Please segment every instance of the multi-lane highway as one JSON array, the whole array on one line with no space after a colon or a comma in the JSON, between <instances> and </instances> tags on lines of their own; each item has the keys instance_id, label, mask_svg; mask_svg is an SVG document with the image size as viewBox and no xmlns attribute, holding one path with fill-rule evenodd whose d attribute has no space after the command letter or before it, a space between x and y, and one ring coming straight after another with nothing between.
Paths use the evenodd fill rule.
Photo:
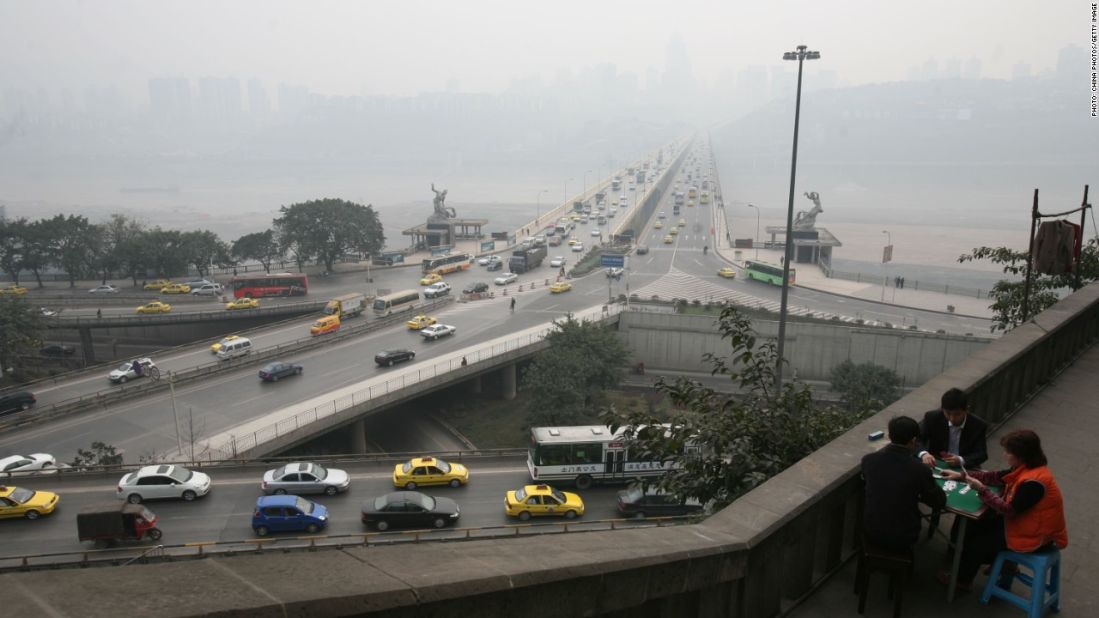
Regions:
<instances>
[{"instance_id":1,"label":"multi-lane highway","mask_svg":"<svg viewBox=\"0 0 1099 618\"><path fill-rule=\"evenodd\" d=\"M191 502L176 500L149 501L145 504L160 518L157 526L164 532L160 543L168 545L216 541L234 541L255 538L250 524L257 497L263 495L259 486L266 467L256 466L205 469L212 478L212 490L208 495ZM57 493L60 497L57 511L33 521L24 519L0 521L4 542L0 554L0 565L5 556L77 551L92 548L92 543L80 543L77 538L76 515L81 508L89 505L122 503L115 495L119 475L90 475L40 476L21 479L18 486ZM452 498L460 504L461 516L457 525L463 527L486 527L520 523L504 514L505 493L531 483L524 459L519 457L464 458L471 471L471 483L461 488L439 487L422 488L422 493ZM390 479L396 460L382 462L332 462L324 465L348 471L352 479L350 491L334 496L309 497L329 508L330 523L324 534L335 535L367 532L360 519L362 502L396 490ZM616 505L617 486L597 486L580 493L585 502L586 514L578 521L617 518Z\"/></svg>"},{"instance_id":2,"label":"multi-lane highway","mask_svg":"<svg viewBox=\"0 0 1099 618\"><path fill-rule=\"evenodd\" d=\"M481 266L445 278L457 290L474 281L484 281L497 291L496 298L452 305L435 315L441 322L457 326L457 334L432 343L400 325L285 358L304 365L304 376L269 384L259 382L255 368L226 371L210 379L176 388L176 408L184 419L184 439L208 437L269 413L397 369L377 368L371 359L378 350L407 347L417 352L416 363L427 363L442 354L455 353L507 333L527 329L629 292L651 295L692 297L684 290L701 284L705 289L732 290L777 304L779 289L763 283L717 277L717 270L726 264L712 252L704 253L717 209L713 205L683 206L680 215L673 215L673 191L667 191L656 212L665 211L664 229L654 229L655 217L642 228L640 242L650 247L649 254L631 257L626 278L611 280L600 270L574 280L571 292L551 295L544 284L556 276L556 269L548 266L550 258L563 255L571 265L581 254L571 252L566 245L551 248L545 264L508 287L509 295L490 283L501 271L488 272ZM175 450L177 439L169 393L162 391L156 395L0 434L0 454L48 452L65 461L94 441L104 441L124 450L128 461L136 461L139 456ZM943 328L949 332L983 332L986 321L894 307L795 288L790 292L791 306L840 315L858 314L865 319L901 323L901 313L927 329ZM106 375L87 375L36 391L42 402L56 401L105 387ZM263 329L249 335L260 349L303 337L311 320L304 319ZM330 277L311 282L310 296L323 298L337 293L368 288L364 272ZM154 358L161 368L177 371L212 359L207 342ZM419 268L409 267L375 271L373 287L400 289L418 287ZM633 206L635 200L627 197L631 205L605 226L578 224L574 234L586 244L596 240L589 231L601 227L603 239ZM661 240L681 217L686 223L670 245ZM696 151L700 169L713 169L705 148ZM508 309L511 298L518 300L514 313ZM529 290L532 279L540 285ZM631 194L627 185L621 193Z\"/></svg>"}]
</instances>

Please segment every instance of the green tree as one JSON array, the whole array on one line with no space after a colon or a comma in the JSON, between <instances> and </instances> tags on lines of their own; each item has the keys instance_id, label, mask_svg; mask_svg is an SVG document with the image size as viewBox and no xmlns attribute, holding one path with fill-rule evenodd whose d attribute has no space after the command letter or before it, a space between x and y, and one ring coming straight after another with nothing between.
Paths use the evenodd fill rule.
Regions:
<instances>
[{"instance_id":1,"label":"green tree","mask_svg":"<svg viewBox=\"0 0 1099 618\"><path fill-rule=\"evenodd\" d=\"M23 267L23 260L26 249L27 227L29 222L24 218L13 220L0 220L0 267L12 280L14 284L19 285L19 274Z\"/></svg>"},{"instance_id":2,"label":"green tree","mask_svg":"<svg viewBox=\"0 0 1099 618\"><path fill-rule=\"evenodd\" d=\"M281 216L273 221L280 245L293 254L300 270L305 260L314 256L325 264L326 270L331 271L336 260L347 252L372 253L379 251L384 244L384 235L381 223L371 205L364 206L344 200L327 198L281 207Z\"/></svg>"},{"instance_id":3,"label":"green tree","mask_svg":"<svg viewBox=\"0 0 1099 618\"><path fill-rule=\"evenodd\" d=\"M891 404L900 398L901 378L893 370L871 363L855 364L848 359L833 368L830 378L832 390L839 394L849 410L857 412L875 412Z\"/></svg>"},{"instance_id":4,"label":"green tree","mask_svg":"<svg viewBox=\"0 0 1099 618\"><path fill-rule=\"evenodd\" d=\"M13 367L17 358L19 351L25 348L38 345L40 341L40 334L43 329L41 316L23 297L8 297L0 300L0 367L5 368Z\"/></svg>"},{"instance_id":5,"label":"green tree","mask_svg":"<svg viewBox=\"0 0 1099 618\"><path fill-rule=\"evenodd\" d=\"M181 251L187 263L194 266L201 277L208 275L213 265L226 263L229 259L229 246L221 240L215 232L205 230L182 233L180 237Z\"/></svg>"},{"instance_id":6,"label":"green tree","mask_svg":"<svg viewBox=\"0 0 1099 618\"><path fill-rule=\"evenodd\" d=\"M617 386L622 377L622 368L629 357L626 348L611 328L600 323L577 320L570 315L563 320L558 320L546 338L549 348L538 354L524 372L521 379L521 387L529 394L528 421L533 426L581 424L597 418L602 393Z\"/></svg>"},{"instance_id":7,"label":"green tree","mask_svg":"<svg viewBox=\"0 0 1099 618\"><path fill-rule=\"evenodd\" d=\"M1014 280L1001 280L996 283L989 295L993 302L990 306L994 313L992 330L1009 330L1022 322L1023 301L1025 296L1025 276L1029 252L1000 247L977 247L969 254L964 254L957 259L961 263L985 259L1002 266L1003 273L1015 276ZM1044 275L1033 272L1032 277L1028 310L1028 319L1056 303L1066 291L1071 290L1075 284L1075 274ZM1084 243L1078 265L1082 286L1099 279L1099 238L1093 238Z\"/></svg>"},{"instance_id":8,"label":"green tree","mask_svg":"<svg viewBox=\"0 0 1099 618\"><path fill-rule=\"evenodd\" d=\"M148 252L144 240L147 231L142 224L121 214L113 214L107 222L99 226L100 232L97 236L100 241L95 248L95 263L102 276L102 282L106 283L116 271L132 278L136 287L138 278L147 267Z\"/></svg>"},{"instance_id":9,"label":"green tree","mask_svg":"<svg viewBox=\"0 0 1099 618\"><path fill-rule=\"evenodd\" d=\"M50 226L46 220L35 220L26 224L22 229L23 235L23 253L21 263L22 268L31 271L40 289L44 287L41 277L41 271L49 266L52 260L52 243Z\"/></svg>"},{"instance_id":10,"label":"green tree","mask_svg":"<svg viewBox=\"0 0 1099 618\"><path fill-rule=\"evenodd\" d=\"M101 466L120 465L124 463L123 458L123 454L117 452L116 447L99 441L93 441L90 450L87 450L78 448L77 454L71 464L75 468L80 468Z\"/></svg>"},{"instance_id":11,"label":"green tree","mask_svg":"<svg viewBox=\"0 0 1099 618\"><path fill-rule=\"evenodd\" d=\"M240 237L232 245L231 254L240 261L253 259L259 262L264 268L266 273L270 273L273 261L283 258L283 251L276 239L274 230L269 229L262 232L252 233Z\"/></svg>"},{"instance_id":12,"label":"green tree","mask_svg":"<svg viewBox=\"0 0 1099 618\"><path fill-rule=\"evenodd\" d=\"M66 216L60 214L46 221L52 242L51 251L51 262L67 273L71 289L75 284L76 280L84 276L94 261L97 246L103 228L91 224L86 217L73 215Z\"/></svg>"},{"instance_id":13,"label":"green tree","mask_svg":"<svg viewBox=\"0 0 1099 618\"><path fill-rule=\"evenodd\" d=\"M142 256L144 266L142 272L145 268L152 269L157 276L169 278L187 273L188 259L188 251L184 233L177 230L166 230L159 227L155 227L136 239L139 248L135 251ZM134 275L134 285L136 286L138 277Z\"/></svg>"},{"instance_id":14,"label":"green tree","mask_svg":"<svg viewBox=\"0 0 1099 618\"><path fill-rule=\"evenodd\" d=\"M774 342L758 343L749 319L730 306L719 317L719 332L732 346L728 357L705 354L714 374L726 376L740 387L736 396L719 393L692 380L681 378L671 383L661 379L655 387L666 394L677 409L667 421L643 409L622 413L612 408L603 413L603 422L616 430L623 427L633 457L675 464L656 484L673 493L722 507L833 439L862 419L860 415L834 407L815 405L807 386L794 380L786 383L781 389L775 390L775 375L778 358Z\"/></svg>"}]
</instances>

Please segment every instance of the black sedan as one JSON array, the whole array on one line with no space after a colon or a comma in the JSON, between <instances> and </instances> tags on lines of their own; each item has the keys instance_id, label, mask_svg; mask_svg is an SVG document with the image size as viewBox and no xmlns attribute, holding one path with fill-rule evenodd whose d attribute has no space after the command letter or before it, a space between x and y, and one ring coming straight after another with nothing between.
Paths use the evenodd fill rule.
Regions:
<instances>
[{"instance_id":1,"label":"black sedan","mask_svg":"<svg viewBox=\"0 0 1099 618\"><path fill-rule=\"evenodd\" d=\"M390 366L394 364L414 359L416 353L407 349L397 349L393 350L388 350L377 353L374 358L375 362L379 365L384 366Z\"/></svg>"},{"instance_id":2,"label":"black sedan","mask_svg":"<svg viewBox=\"0 0 1099 618\"><path fill-rule=\"evenodd\" d=\"M362 522L368 526L372 526L379 531L385 531L391 527L440 528L456 523L460 515L460 510L456 501L443 497L434 497L413 491L396 491L364 502L362 506Z\"/></svg>"},{"instance_id":3,"label":"black sedan","mask_svg":"<svg viewBox=\"0 0 1099 618\"><path fill-rule=\"evenodd\" d=\"M265 381L277 381L281 378L296 375L301 375L303 371L302 365L298 364L282 362L273 362L263 367L259 372L259 377Z\"/></svg>"},{"instance_id":4,"label":"black sedan","mask_svg":"<svg viewBox=\"0 0 1099 618\"><path fill-rule=\"evenodd\" d=\"M50 344L40 347L39 354L46 356L67 356L72 355L76 352L74 346L63 344Z\"/></svg>"},{"instance_id":5,"label":"black sedan","mask_svg":"<svg viewBox=\"0 0 1099 618\"><path fill-rule=\"evenodd\" d=\"M34 394L29 391L15 391L0 395L0 415L20 411L24 411L32 407L36 402L36 398Z\"/></svg>"},{"instance_id":6,"label":"black sedan","mask_svg":"<svg viewBox=\"0 0 1099 618\"><path fill-rule=\"evenodd\" d=\"M620 514L626 517L632 517L643 518L647 516L659 517L694 515L703 512L703 506L696 500L690 499L684 500L673 495L662 492L654 488L644 488L638 483L633 483L626 489L618 492L617 509Z\"/></svg>"}]
</instances>

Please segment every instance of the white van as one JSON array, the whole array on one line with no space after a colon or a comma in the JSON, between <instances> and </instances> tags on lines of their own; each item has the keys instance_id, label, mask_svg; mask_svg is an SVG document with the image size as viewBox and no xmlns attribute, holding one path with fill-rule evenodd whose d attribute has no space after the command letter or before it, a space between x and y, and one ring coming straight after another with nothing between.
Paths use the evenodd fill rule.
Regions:
<instances>
[{"instance_id":1,"label":"white van","mask_svg":"<svg viewBox=\"0 0 1099 618\"><path fill-rule=\"evenodd\" d=\"M240 337L222 345L221 349L217 353L218 360L227 360L252 353L252 343L248 338Z\"/></svg>"}]
</instances>

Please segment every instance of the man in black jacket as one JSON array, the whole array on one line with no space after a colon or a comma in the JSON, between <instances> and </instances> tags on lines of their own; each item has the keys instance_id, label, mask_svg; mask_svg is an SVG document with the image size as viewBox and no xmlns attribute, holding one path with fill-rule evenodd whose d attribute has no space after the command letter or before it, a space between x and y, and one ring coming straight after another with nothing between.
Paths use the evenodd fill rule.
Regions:
<instances>
[{"instance_id":1,"label":"man in black jacket","mask_svg":"<svg viewBox=\"0 0 1099 618\"><path fill-rule=\"evenodd\" d=\"M931 471L914 456L919 430L919 424L911 417L900 416L892 419L888 426L890 443L878 451L867 455L862 460L862 470L865 481L864 533L867 541L874 546L900 553L909 552L918 539L921 526L918 502L923 502L934 509L944 508L946 501L945 494L932 477Z\"/></svg>"},{"instance_id":2,"label":"man in black jacket","mask_svg":"<svg viewBox=\"0 0 1099 618\"><path fill-rule=\"evenodd\" d=\"M953 467L980 467L988 458L986 445L987 423L975 415L967 413L967 398L964 392L956 388L952 388L942 395L940 409L927 412L920 425L919 457L926 465L933 466L937 456Z\"/></svg>"}]
</instances>

